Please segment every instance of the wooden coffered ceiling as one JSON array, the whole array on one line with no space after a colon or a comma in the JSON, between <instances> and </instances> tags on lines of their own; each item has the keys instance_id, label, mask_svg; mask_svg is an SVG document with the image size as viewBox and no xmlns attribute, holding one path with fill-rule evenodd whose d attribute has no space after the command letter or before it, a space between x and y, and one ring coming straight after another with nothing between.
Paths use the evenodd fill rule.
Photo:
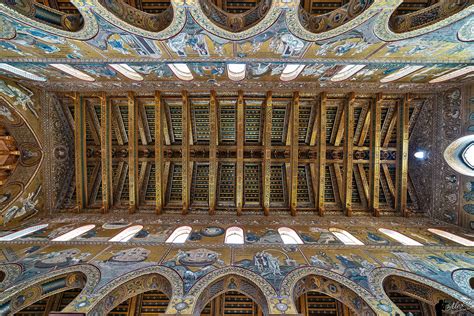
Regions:
<instances>
[{"instance_id":1,"label":"wooden coffered ceiling","mask_svg":"<svg viewBox=\"0 0 474 316\"><path fill-rule=\"evenodd\" d=\"M104 94L61 96L62 109L75 130L76 178L68 190L69 201L62 208L117 210L140 212L224 213L228 212L258 214L312 212L323 214L355 215L362 214L387 215L406 214L408 209L418 209L416 194L408 173L408 139L425 99L405 95L307 94L238 93L232 94L183 92L179 94L157 92L153 95L135 96L132 92L122 96L112 96Z\"/></svg>"},{"instance_id":2,"label":"wooden coffered ceiling","mask_svg":"<svg viewBox=\"0 0 474 316\"><path fill-rule=\"evenodd\" d=\"M328 13L350 2L347 0L301 0L301 6L307 11L314 15L319 15ZM213 0L217 7L218 7L229 13L242 13L255 7L261 0ZM159 13L167 9L172 3L168 0L120 0L142 11L153 14L155 13ZM439 0L404 0L396 12L397 15L409 13L422 9L435 4ZM78 12L74 5L68 0L36 0L37 2L52 8L66 13L75 14Z\"/></svg>"}]
</instances>

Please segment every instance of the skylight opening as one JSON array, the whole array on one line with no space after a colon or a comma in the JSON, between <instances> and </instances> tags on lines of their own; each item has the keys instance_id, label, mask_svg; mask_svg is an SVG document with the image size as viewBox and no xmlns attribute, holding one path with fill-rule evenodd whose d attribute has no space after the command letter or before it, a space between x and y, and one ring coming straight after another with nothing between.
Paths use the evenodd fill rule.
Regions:
<instances>
[{"instance_id":1,"label":"skylight opening","mask_svg":"<svg viewBox=\"0 0 474 316\"><path fill-rule=\"evenodd\" d=\"M143 225L136 225L127 228L109 240L111 242L127 242L137 234L143 229Z\"/></svg>"},{"instance_id":2,"label":"skylight opening","mask_svg":"<svg viewBox=\"0 0 474 316\"><path fill-rule=\"evenodd\" d=\"M132 80L137 81L142 81L144 78L132 68L129 65L125 64L109 64L109 66L126 77Z\"/></svg>"},{"instance_id":3,"label":"skylight opening","mask_svg":"<svg viewBox=\"0 0 474 316\"><path fill-rule=\"evenodd\" d=\"M244 244L244 233L242 228L238 227L231 227L226 230L225 243L226 244Z\"/></svg>"},{"instance_id":4,"label":"skylight opening","mask_svg":"<svg viewBox=\"0 0 474 316\"><path fill-rule=\"evenodd\" d=\"M228 64L227 66L227 70L229 79L235 81L239 81L244 79L246 75L246 64Z\"/></svg>"},{"instance_id":5,"label":"skylight opening","mask_svg":"<svg viewBox=\"0 0 474 316\"><path fill-rule=\"evenodd\" d=\"M82 235L95 228L95 225L85 225L68 232L53 239L52 241L69 241Z\"/></svg>"},{"instance_id":6,"label":"skylight opening","mask_svg":"<svg viewBox=\"0 0 474 316\"><path fill-rule=\"evenodd\" d=\"M398 232L392 230L381 228L377 229L382 233L404 245L411 246L423 246L422 244Z\"/></svg>"},{"instance_id":7,"label":"skylight opening","mask_svg":"<svg viewBox=\"0 0 474 316\"><path fill-rule=\"evenodd\" d=\"M189 68L186 64L180 63L175 63L173 64L168 64L168 66L171 70L180 80L189 81L194 79L192 74Z\"/></svg>"},{"instance_id":8,"label":"skylight opening","mask_svg":"<svg viewBox=\"0 0 474 316\"><path fill-rule=\"evenodd\" d=\"M330 230L340 241L346 245L364 245L363 242L362 242L354 236L348 232L344 230L333 228L330 229Z\"/></svg>"},{"instance_id":9,"label":"skylight opening","mask_svg":"<svg viewBox=\"0 0 474 316\"><path fill-rule=\"evenodd\" d=\"M45 78L32 73L13 66L4 63L0 63L0 69L30 80L39 81L46 81L47 79Z\"/></svg>"},{"instance_id":10,"label":"skylight opening","mask_svg":"<svg viewBox=\"0 0 474 316\"><path fill-rule=\"evenodd\" d=\"M166 241L166 243L178 243L180 244L185 243L189 236L192 231L192 228L188 226L182 226L175 229L175 230Z\"/></svg>"},{"instance_id":11,"label":"skylight opening","mask_svg":"<svg viewBox=\"0 0 474 316\"><path fill-rule=\"evenodd\" d=\"M330 80L334 82L342 81L347 79L351 77L364 68L367 65L346 65L337 73L333 76L332 76Z\"/></svg>"},{"instance_id":12,"label":"skylight opening","mask_svg":"<svg viewBox=\"0 0 474 316\"><path fill-rule=\"evenodd\" d=\"M95 81L95 79L87 74L81 71L76 69L69 65L63 64L51 64L49 65L72 76L81 80L91 82Z\"/></svg>"},{"instance_id":13,"label":"skylight opening","mask_svg":"<svg viewBox=\"0 0 474 316\"><path fill-rule=\"evenodd\" d=\"M280 77L280 80L285 81L289 81L293 80L298 77L298 76L305 67L305 65L299 64L288 64L283 70L283 71Z\"/></svg>"},{"instance_id":14,"label":"skylight opening","mask_svg":"<svg viewBox=\"0 0 474 316\"><path fill-rule=\"evenodd\" d=\"M41 224L43 225L38 225L26 228L16 232L0 237L0 241L11 241L34 233L38 231L48 227L49 224Z\"/></svg>"},{"instance_id":15,"label":"skylight opening","mask_svg":"<svg viewBox=\"0 0 474 316\"><path fill-rule=\"evenodd\" d=\"M428 231L434 234L442 237L462 245L464 246L473 247L474 245L474 241L469 240L467 239L445 231L437 229L429 228Z\"/></svg>"},{"instance_id":16,"label":"skylight opening","mask_svg":"<svg viewBox=\"0 0 474 316\"><path fill-rule=\"evenodd\" d=\"M300 244L304 244L304 243L299 236L293 229L285 227L282 227L278 229L278 231L282 240L284 244L294 244L292 245Z\"/></svg>"},{"instance_id":17,"label":"skylight opening","mask_svg":"<svg viewBox=\"0 0 474 316\"><path fill-rule=\"evenodd\" d=\"M474 66L469 66L462 68L448 73L437 78L430 80L429 83L438 83L446 81L459 77L463 75L468 74L471 72L474 72Z\"/></svg>"},{"instance_id":18,"label":"skylight opening","mask_svg":"<svg viewBox=\"0 0 474 316\"><path fill-rule=\"evenodd\" d=\"M393 73L388 75L380 80L380 82L385 83L391 82L402 78L410 74L423 68L425 66L406 66L398 70Z\"/></svg>"}]
</instances>

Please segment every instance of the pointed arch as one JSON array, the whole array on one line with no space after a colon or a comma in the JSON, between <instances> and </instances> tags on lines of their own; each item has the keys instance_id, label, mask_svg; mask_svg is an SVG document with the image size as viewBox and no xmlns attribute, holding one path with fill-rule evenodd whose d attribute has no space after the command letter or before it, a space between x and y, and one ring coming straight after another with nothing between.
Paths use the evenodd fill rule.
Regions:
<instances>
[{"instance_id":1,"label":"pointed arch","mask_svg":"<svg viewBox=\"0 0 474 316\"><path fill-rule=\"evenodd\" d=\"M72 302L63 310L66 312L84 312L91 315L105 315L112 310L118 305L124 301L132 297L149 291L156 290L161 292L168 296L171 302L172 297L181 297L183 294L183 286L182 281L177 272L169 268L160 266L154 266L136 270L115 279L99 289L93 294L93 303L88 306L78 309L74 308L76 302Z\"/></svg>"},{"instance_id":2,"label":"pointed arch","mask_svg":"<svg viewBox=\"0 0 474 316\"><path fill-rule=\"evenodd\" d=\"M67 290L78 288L82 289L78 297L82 295L86 296L90 296L100 279L100 272L97 267L87 264L82 265L77 265L47 273L48 274L38 276L31 279L27 279L14 286L9 288L3 292L0 301L0 306L3 307L2 312L14 314L19 311L42 299Z\"/></svg>"},{"instance_id":3,"label":"pointed arch","mask_svg":"<svg viewBox=\"0 0 474 316\"><path fill-rule=\"evenodd\" d=\"M413 273L393 268L375 268L369 275L369 283L371 284L374 293L379 293L383 299L388 299L384 289L384 283L387 278L392 277L401 277L438 291L449 297L462 303L467 306L474 306L474 298L468 296L452 288L439 283L435 281L418 275ZM465 271L465 269L461 269L453 272L452 275L455 283L457 283L454 277L457 271ZM472 274L470 275L474 275L474 270L469 270ZM422 298L419 295L418 298Z\"/></svg>"},{"instance_id":4,"label":"pointed arch","mask_svg":"<svg viewBox=\"0 0 474 316\"><path fill-rule=\"evenodd\" d=\"M264 315L267 315L270 308L270 299L278 296L275 289L262 277L246 269L235 267L226 267L221 269L215 270L207 274L196 282L188 292L187 296L196 298L195 303L190 309L192 310L192 315L198 315L209 301L215 297L230 290L239 292L248 296L262 308Z\"/></svg>"},{"instance_id":5,"label":"pointed arch","mask_svg":"<svg viewBox=\"0 0 474 316\"><path fill-rule=\"evenodd\" d=\"M300 296L306 292L311 291L316 291L327 295L334 298L347 306L357 314L372 315L390 315L377 308L378 303L376 298L364 288L350 280L334 272L319 268L313 267L305 267L295 270L288 274L281 284L280 289L280 296L287 296L291 298L295 301Z\"/></svg>"}]
</instances>

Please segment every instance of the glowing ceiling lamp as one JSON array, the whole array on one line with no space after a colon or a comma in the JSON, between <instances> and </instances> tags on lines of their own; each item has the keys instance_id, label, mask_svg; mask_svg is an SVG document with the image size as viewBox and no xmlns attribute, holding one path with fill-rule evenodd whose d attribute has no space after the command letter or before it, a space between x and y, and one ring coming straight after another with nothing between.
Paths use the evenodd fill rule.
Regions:
<instances>
[{"instance_id":1,"label":"glowing ceiling lamp","mask_svg":"<svg viewBox=\"0 0 474 316\"><path fill-rule=\"evenodd\" d=\"M168 64L168 66L175 75L180 79L185 81L189 81L194 79L192 74L189 68L186 64L180 63L176 63L172 64Z\"/></svg>"},{"instance_id":2,"label":"glowing ceiling lamp","mask_svg":"<svg viewBox=\"0 0 474 316\"><path fill-rule=\"evenodd\" d=\"M354 75L366 66L367 65L346 65L337 73L333 76L330 80L334 82L342 81L347 79Z\"/></svg>"},{"instance_id":3,"label":"glowing ceiling lamp","mask_svg":"<svg viewBox=\"0 0 474 316\"><path fill-rule=\"evenodd\" d=\"M87 74L81 71L76 69L69 65L63 64L51 64L49 65L68 74L81 80L92 82L96 80L95 79Z\"/></svg>"},{"instance_id":4,"label":"glowing ceiling lamp","mask_svg":"<svg viewBox=\"0 0 474 316\"><path fill-rule=\"evenodd\" d=\"M380 80L380 82L385 83L394 81L402 78L414 72L423 68L425 66L406 66L398 70L393 73L388 75Z\"/></svg>"},{"instance_id":5,"label":"glowing ceiling lamp","mask_svg":"<svg viewBox=\"0 0 474 316\"><path fill-rule=\"evenodd\" d=\"M301 72L304 69L305 65L299 64L288 64L283 70L283 71L280 77L280 80L285 81L290 81L295 79Z\"/></svg>"},{"instance_id":6,"label":"glowing ceiling lamp","mask_svg":"<svg viewBox=\"0 0 474 316\"><path fill-rule=\"evenodd\" d=\"M246 64L228 64L227 66L227 70L229 79L235 81L239 81L244 79L246 74Z\"/></svg>"},{"instance_id":7,"label":"glowing ceiling lamp","mask_svg":"<svg viewBox=\"0 0 474 316\"><path fill-rule=\"evenodd\" d=\"M46 81L46 78L37 75L32 73L13 66L4 63L0 63L0 69L22 77L28 79L36 81Z\"/></svg>"},{"instance_id":8,"label":"glowing ceiling lamp","mask_svg":"<svg viewBox=\"0 0 474 316\"><path fill-rule=\"evenodd\" d=\"M429 83L437 83L447 81L456 78L474 71L474 66L468 66L451 72L434 79L430 80Z\"/></svg>"},{"instance_id":9,"label":"glowing ceiling lamp","mask_svg":"<svg viewBox=\"0 0 474 316\"><path fill-rule=\"evenodd\" d=\"M142 81L143 79L143 77L128 65L126 64L109 64L109 66L126 77L132 80L137 81Z\"/></svg>"}]
</instances>

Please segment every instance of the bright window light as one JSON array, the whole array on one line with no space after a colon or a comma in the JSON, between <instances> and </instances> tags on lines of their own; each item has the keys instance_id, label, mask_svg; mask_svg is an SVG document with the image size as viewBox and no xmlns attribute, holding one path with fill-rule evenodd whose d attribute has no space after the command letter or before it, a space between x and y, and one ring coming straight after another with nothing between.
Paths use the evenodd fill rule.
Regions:
<instances>
[{"instance_id":1,"label":"bright window light","mask_svg":"<svg viewBox=\"0 0 474 316\"><path fill-rule=\"evenodd\" d=\"M434 79L430 80L429 83L437 83L447 81L456 78L474 71L474 66L468 66L457 70L456 70L446 74Z\"/></svg>"},{"instance_id":2,"label":"bright window light","mask_svg":"<svg viewBox=\"0 0 474 316\"><path fill-rule=\"evenodd\" d=\"M472 169L474 169L474 143L471 143L466 147L462 153L462 157L465 163Z\"/></svg>"},{"instance_id":3,"label":"bright window light","mask_svg":"<svg viewBox=\"0 0 474 316\"><path fill-rule=\"evenodd\" d=\"M48 227L48 224L41 224L43 225L38 225L26 228L16 232L0 237L0 241L11 241L28 235Z\"/></svg>"},{"instance_id":4,"label":"bright window light","mask_svg":"<svg viewBox=\"0 0 474 316\"><path fill-rule=\"evenodd\" d=\"M367 65L346 65L337 73L333 76L332 76L330 80L334 82L346 80L358 72L366 66Z\"/></svg>"},{"instance_id":5,"label":"bright window light","mask_svg":"<svg viewBox=\"0 0 474 316\"><path fill-rule=\"evenodd\" d=\"M246 64L228 64L227 67L228 75L229 79L235 81L239 81L244 79L246 75Z\"/></svg>"},{"instance_id":6,"label":"bright window light","mask_svg":"<svg viewBox=\"0 0 474 316\"><path fill-rule=\"evenodd\" d=\"M414 153L414 157L418 159L424 159L426 157L426 153L423 151L418 151Z\"/></svg>"},{"instance_id":7,"label":"bright window light","mask_svg":"<svg viewBox=\"0 0 474 316\"><path fill-rule=\"evenodd\" d=\"M192 228L188 226L181 226L183 227L178 227L170 236L166 241L166 243L185 243L188 237L192 231Z\"/></svg>"},{"instance_id":8,"label":"bright window light","mask_svg":"<svg viewBox=\"0 0 474 316\"><path fill-rule=\"evenodd\" d=\"M185 81L189 81L194 79L192 74L189 68L186 64L180 63L176 63L172 64L168 64L168 66L175 75L180 79Z\"/></svg>"},{"instance_id":9,"label":"bright window light","mask_svg":"<svg viewBox=\"0 0 474 316\"><path fill-rule=\"evenodd\" d=\"M393 73L388 75L380 80L383 83L391 82L402 78L410 74L423 68L425 66L406 66L398 70Z\"/></svg>"},{"instance_id":10,"label":"bright window light","mask_svg":"<svg viewBox=\"0 0 474 316\"><path fill-rule=\"evenodd\" d=\"M305 65L297 64L289 64L284 68L282 73L280 77L280 80L285 81L289 81L293 80L298 77L298 76L301 72L304 69Z\"/></svg>"},{"instance_id":11,"label":"bright window light","mask_svg":"<svg viewBox=\"0 0 474 316\"><path fill-rule=\"evenodd\" d=\"M448 232L442 230L429 228L428 231L432 233L450 240L462 245L470 247L474 247L474 241L469 240L467 239Z\"/></svg>"},{"instance_id":12,"label":"bright window light","mask_svg":"<svg viewBox=\"0 0 474 316\"><path fill-rule=\"evenodd\" d=\"M126 228L118 234L109 240L111 242L127 242L143 229L143 225L137 225Z\"/></svg>"},{"instance_id":13,"label":"bright window light","mask_svg":"<svg viewBox=\"0 0 474 316\"><path fill-rule=\"evenodd\" d=\"M244 233L242 228L236 227L231 227L226 230L225 243L228 244L244 244Z\"/></svg>"},{"instance_id":14,"label":"bright window light","mask_svg":"<svg viewBox=\"0 0 474 316\"><path fill-rule=\"evenodd\" d=\"M330 230L340 241L346 245L364 245L361 241L354 236L348 232L344 230L333 228L330 229Z\"/></svg>"},{"instance_id":15,"label":"bright window light","mask_svg":"<svg viewBox=\"0 0 474 316\"><path fill-rule=\"evenodd\" d=\"M381 228L377 229L382 233L404 245L411 246L423 246L422 244L398 232L392 230Z\"/></svg>"},{"instance_id":16,"label":"bright window light","mask_svg":"<svg viewBox=\"0 0 474 316\"><path fill-rule=\"evenodd\" d=\"M0 63L0 69L22 77L28 79L36 81L46 81L46 78L37 75L32 73L13 66L4 63Z\"/></svg>"},{"instance_id":17,"label":"bright window light","mask_svg":"<svg viewBox=\"0 0 474 316\"><path fill-rule=\"evenodd\" d=\"M52 241L69 241L86 233L91 230L95 228L95 225L85 225L70 231L53 239Z\"/></svg>"},{"instance_id":18,"label":"bright window light","mask_svg":"<svg viewBox=\"0 0 474 316\"><path fill-rule=\"evenodd\" d=\"M278 229L278 231L282 240L284 244L304 244L300 237L299 236L293 229L285 227L282 227Z\"/></svg>"},{"instance_id":19,"label":"bright window light","mask_svg":"<svg viewBox=\"0 0 474 316\"><path fill-rule=\"evenodd\" d=\"M143 77L128 65L126 64L109 64L109 66L126 77L132 80L137 81L142 81L143 79Z\"/></svg>"},{"instance_id":20,"label":"bright window light","mask_svg":"<svg viewBox=\"0 0 474 316\"><path fill-rule=\"evenodd\" d=\"M95 79L87 74L81 71L76 69L69 65L63 64L51 64L49 65L68 74L77 78L81 80L92 82L96 80Z\"/></svg>"}]
</instances>

